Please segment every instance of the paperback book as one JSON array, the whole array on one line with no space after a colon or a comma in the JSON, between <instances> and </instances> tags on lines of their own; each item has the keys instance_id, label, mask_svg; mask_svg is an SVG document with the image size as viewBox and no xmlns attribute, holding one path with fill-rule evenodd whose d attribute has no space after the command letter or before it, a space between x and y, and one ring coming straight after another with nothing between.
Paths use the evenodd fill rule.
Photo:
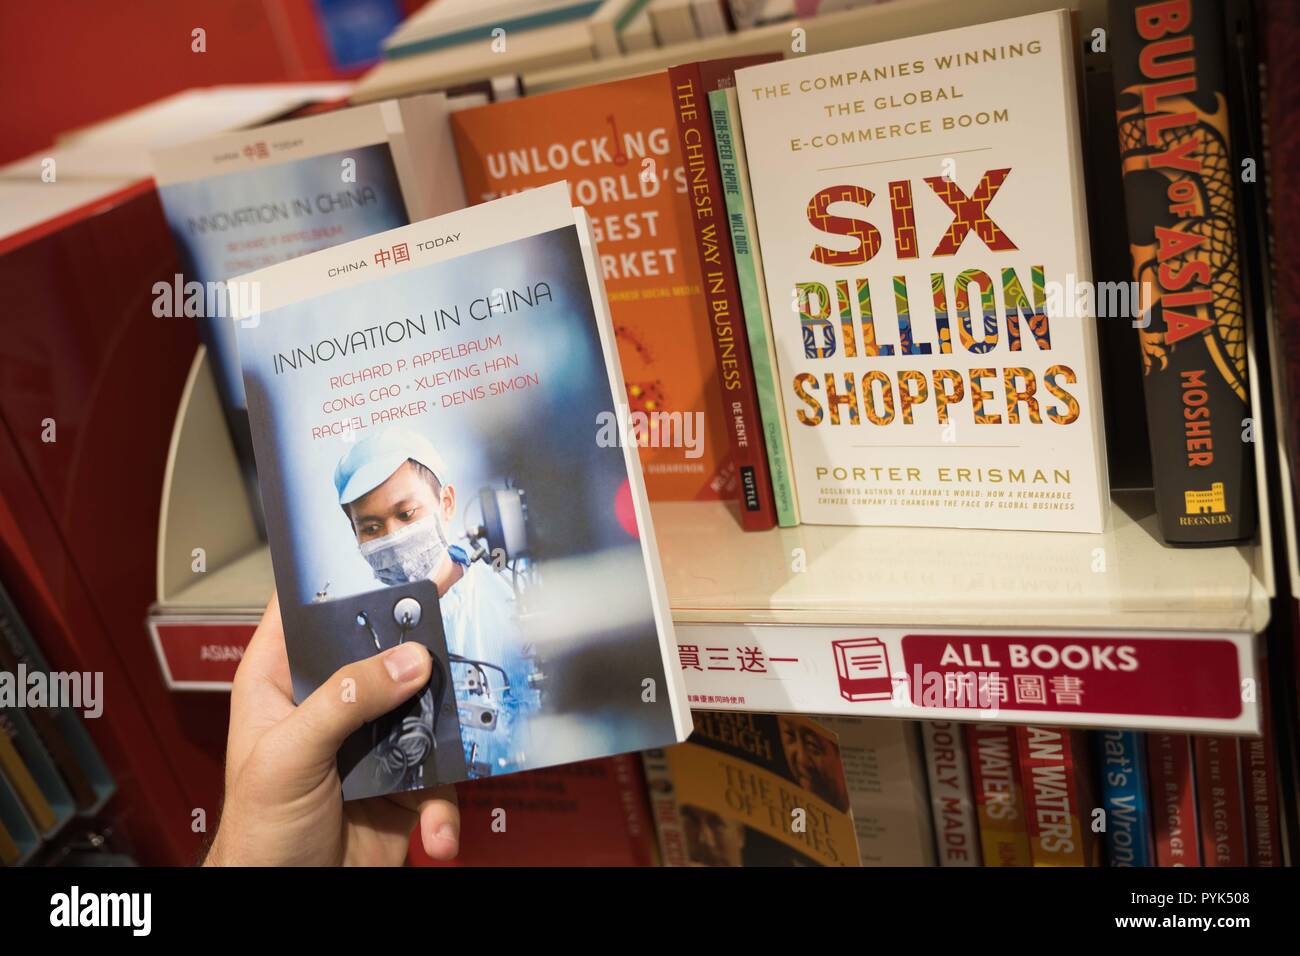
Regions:
<instances>
[{"instance_id":1,"label":"paperback book","mask_svg":"<svg viewBox=\"0 0 1300 956\"><path fill-rule=\"evenodd\" d=\"M663 863L668 866L744 867L749 866L860 866L850 795L835 734L811 719L792 715L697 712L695 730L687 744L646 752L643 757Z\"/></svg>"},{"instance_id":2,"label":"paperback book","mask_svg":"<svg viewBox=\"0 0 1300 956\"><path fill-rule=\"evenodd\" d=\"M567 178L573 200L590 214L599 247L599 262L611 308L627 394L624 403L629 424L637 433L648 490L654 501L735 498L736 482L723 415L723 382L714 363L701 274L690 226L691 208L666 77L659 74L495 104L456 113L451 123L468 200L474 204Z\"/></svg>"},{"instance_id":3,"label":"paperback book","mask_svg":"<svg viewBox=\"0 0 1300 956\"><path fill-rule=\"evenodd\" d=\"M1090 274L1073 41L1067 11L1057 11L741 69L736 78L800 517L816 524L911 525L1097 532L1104 529L1109 508L1094 303Z\"/></svg>"},{"instance_id":4,"label":"paperback book","mask_svg":"<svg viewBox=\"0 0 1300 956\"><path fill-rule=\"evenodd\" d=\"M1196 867L1201 865L1200 844L1198 825L1196 784L1193 766L1191 737L1179 734L1153 734L1147 734L1147 747L1156 859L1156 864L1161 867Z\"/></svg>"},{"instance_id":5,"label":"paperback book","mask_svg":"<svg viewBox=\"0 0 1300 956\"><path fill-rule=\"evenodd\" d=\"M1034 866L1100 866L1101 845L1092 825L1092 812L1095 804L1086 732L1057 727L1020 726L1016 730L1029 827L1031 855Z\"/></svg>"},{"instance_id":6,"label":"paperback book","mask_svg":"<svg viewBox=\"0 0 1300 956\"><path fill-rule=\"evenodd\" d=\"M1102 805L1105 811L1105 835L1108 865L1118 867L1146 867L1155 865L1148 784L1145 735L1135 731L1107 730L1096 734L1101 783Z\"/></svg>"},{"instance_id":7,"label":"paperback book","mask_svg":"<svg viewBox=\"0 0 1300 956\"><path fill-rule=\"evenodd\" d=\"M571 208L567 186L556 184L352 242L245 276L261 286L261 313L236 317L271 551L296 699L314 692L343 665L412 639L424 643L435 660L431 681L409 704L355 733L339 755L346 799L496 775L670 744L690 733L672 627L635 445L622 439L614 410L623 388L591 230L584 212Z\"/></svg>"},{"instance_id":8,"label":"paperback book","mask_svg":"<svg viewBox=\"0 0 1300 956\"><path fill-rule=\"evenodd\" d=\"M702 279L706 306L704 314L710 329L716 365L722 380L726 429L739 480L738 499L742 528L758 531L774 527L777 519L752 357L746 329L722 179L720 175L709 98L714 91L734 86L735 72L742 67L771 60L770 54L705 61L671 67L668 76L690 198L690 217Z\"/></svg>"},{"instance_id":9,"label":"paperback book","mask_svg":"<svg viewBox=\"0 0 1300 956\"><path fill-rule=\"evenodd\" d=\"M960 724L944 721L922 721L922 730L929 782L929 789L938 858L941 866L976 867L981 865L980 835L972 793L970 767Z\"/></svg>"},{"instance_id":10,"label":"paperback book","mask_svg":"<svg viewBox=\"0 0 1300 956\"><path fill-rule=\"evenodd\" d=\"M1032 865L1022 779L1020 773L1015 731L1010 726L977 722L966 726L966 738L984 865L1002 867L1023 867Z\"/></svg>"},{"instance_id":11,"label":"paperback book","mask_svg":"<svg viewBox=\"0 0 1300 956\"><path fill-rule=\"evenodd\" d=\"M1153 5L1130 0L1115 0L1109 6L1121 160L1133 276L1146 302L1140 334L1156 500L1162 535L1172 545L1204 545L1251 538L1255 525L1254 445L1250 437L1249 356L1236 195L1238 171L1232 155L1221 9L1216 0L1183 0Z\"/></svg>"},{"instance_id":12,"label":"paperback book","mask_svg":"<svg viewBox=\"0 0 1300 956\"><path fill-rule=\"evenodd\" d=\"M171 288L155 288L155 314L196 318L250 489L256 486L245 396L232 317L235 307L254 311L257 287L230 282L241 274L461 207L464 203L447 124L448 101L441 93L347 109L226 134L153 153L155 176L164 213L180 253L183 274L176 276Z\"/></svg>"}]
</instances>

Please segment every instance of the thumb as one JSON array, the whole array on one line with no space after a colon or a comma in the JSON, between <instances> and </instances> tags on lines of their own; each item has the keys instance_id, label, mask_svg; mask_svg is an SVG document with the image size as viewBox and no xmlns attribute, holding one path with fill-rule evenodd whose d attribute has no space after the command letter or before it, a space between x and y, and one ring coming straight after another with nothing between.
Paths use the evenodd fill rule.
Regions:
<instances>
[{"instance_id":1,"label":"thumb","mask_svg":"<svg viewBox=\"0 0 1300 956\"><path fill-rule=\"evenodd\" d=\"M331 766L347 737L370 721L382 716L412 697L429 679L432 664L428 650L417 641L408 641L368 658L343 667L323 683L284 720L277 730L285 735L289 759L303 769Z\"/></svg>"}]
</instances>

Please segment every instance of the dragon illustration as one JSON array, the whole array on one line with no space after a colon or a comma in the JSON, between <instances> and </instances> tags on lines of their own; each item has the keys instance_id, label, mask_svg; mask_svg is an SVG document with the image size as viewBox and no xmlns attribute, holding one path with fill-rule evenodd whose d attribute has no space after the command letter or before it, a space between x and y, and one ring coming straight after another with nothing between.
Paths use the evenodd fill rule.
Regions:
<instances>
[{"instance_id":1,"label":"dragon illustration","mask_svg":"<svg viewBox=\"0 0 1300 956\"><path fill-rule=\"evenodd\" d=\"M1243 302L1239 276L1233 174L1227 131L1228 115L1223 95L1216 95L1216 112L1208 113L1190 99L1171 100L1162 105L1169 112L1195 114L1195 123L1163 129L1155 146L1146 143L1146 117L1140 107L1142 87L1132 87L1124 91L1140 104L1117 112L1124 177L1151 179L1138 190L1125 190L1131 204L1135 193L1152 197L1148 208L1142 209L1144 229L1130 231L1130 246L1134 264L1134 276L1143 292L1143 305L1150 308L1161 301L1155 229L1156 225L1205 238L1200 244L1166 261L1180 265L1201 258L1209 263L1212 303L1196 307L1200 315L1211 320L1201 335L1216 368L1242 401L1246 401L1247 349ZM1178 345L1167 340L1167 332L1151 323L1139 332L1145 373L1168 366L1168 353ZM1189 140L1199 141L1190 154L1200 158L1199 172L1150 166L1150 157L1188 144ZM1168 191L1174 184L1185 181L1191 184L1192 202L1200 207L1198 213L1180 218L1169 211Z\"/></svg>"}]
</instances>

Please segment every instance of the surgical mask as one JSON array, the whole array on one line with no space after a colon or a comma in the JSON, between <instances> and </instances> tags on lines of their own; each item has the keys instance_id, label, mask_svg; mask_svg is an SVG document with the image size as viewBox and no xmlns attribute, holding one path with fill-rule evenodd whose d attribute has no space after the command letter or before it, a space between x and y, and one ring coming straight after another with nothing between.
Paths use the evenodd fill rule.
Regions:
<instances>
[{"instance_id":1,"label":"surgical mask","mask_svg":"<svg viewBox=\"0 0 1300 956\"><path fill-rule=\"evenodd\" d=\"M449 547L439 516L435 515L407 525L392 533L360 545L360 552L369 564L377 579L387 586L394 586L430 578Z\"/></svg>"}]
</instances>

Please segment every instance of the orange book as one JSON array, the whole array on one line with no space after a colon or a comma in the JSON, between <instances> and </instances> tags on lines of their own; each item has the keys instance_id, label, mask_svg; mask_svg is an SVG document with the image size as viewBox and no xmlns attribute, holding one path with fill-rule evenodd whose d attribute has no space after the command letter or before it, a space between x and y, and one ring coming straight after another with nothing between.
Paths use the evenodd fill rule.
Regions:
<instances>
[{"instance_id":1,"label":"orange book","mask_svg":"<svg viewBox=\"0 0 1300 956\"><path fill-rule=\"evenodd\" d=\"M1059 727L1021 726L1016 728L1021 777L1027 814L1031 853L1034 866L1101 866L1101 845L1092 827L1092 812L1098 806L1091 788L1091 772L1086 732Z\"/></svg>"},{"instance_id":2,"label":"orange book","mask_svg":"<svg viewBox=\"0 0 1300 956\"><path fill-rule=\"evenodd\" d=\"M968 756L977 811L983 859L986 866L1030 866L1032 861L1015 732L1006 725L973 723L966 726Z\"/></svg>"},{"instance_id":3,"label":"orange book","mask_svg":"<svg viewBox=\"0 0 1300 956\"><path fill-rule=\"evenodd\" d=\"M658 74L499 103L453 113L451 118L467 200L473 203L567 179L573 200L590 214L615 329L627 394L628 430L637 437L649 495L658 501L734 498L737 492L696 249L690 222L691 209L667 75Z\"/></svg>"}]
</instances>

